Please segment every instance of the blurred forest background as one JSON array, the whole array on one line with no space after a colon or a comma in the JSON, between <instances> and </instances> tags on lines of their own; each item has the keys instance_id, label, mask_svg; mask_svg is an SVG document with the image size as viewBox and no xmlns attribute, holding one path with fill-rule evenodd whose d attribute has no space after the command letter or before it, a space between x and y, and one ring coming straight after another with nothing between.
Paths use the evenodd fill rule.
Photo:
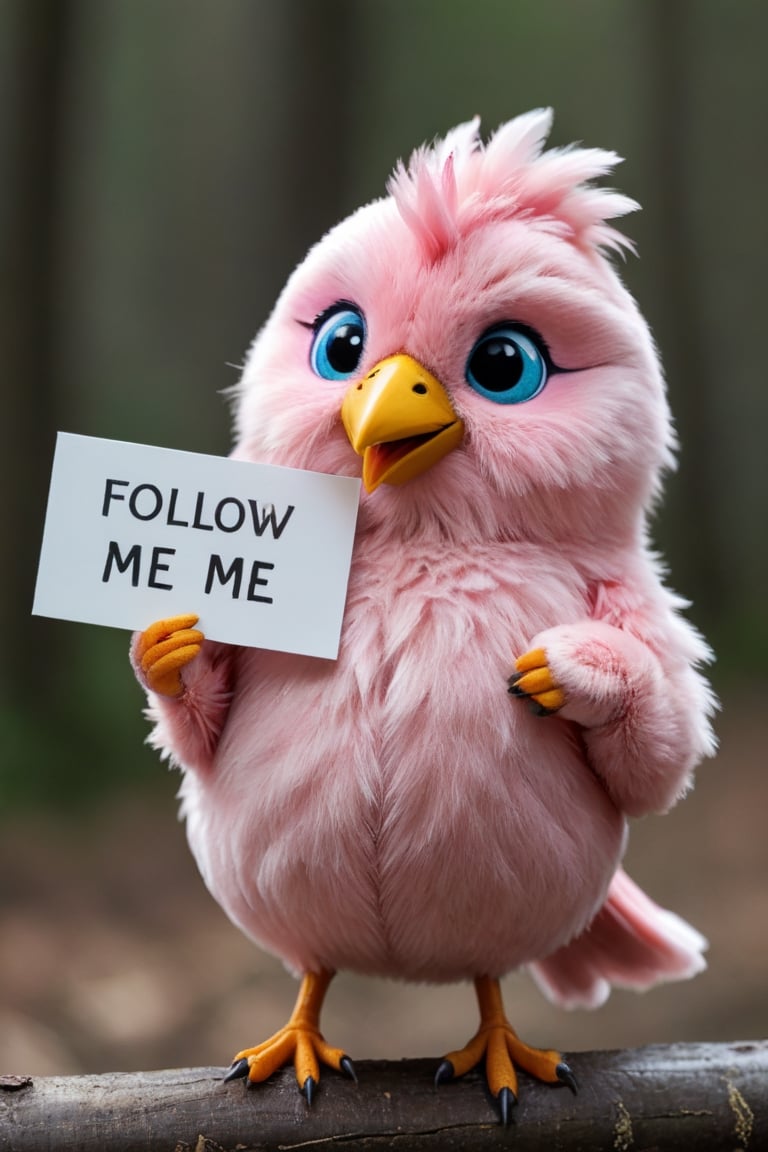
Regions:
<instances>
[{"instance_id":1,"label":"blurred forest background","mask_svg":"<svg viewBox=\"0 0 768 1152\"><path fill-rule=\"evenodd\" d=\"M522 110L555 106L554 145L580 140L626 156L616 182L644 208L622 225L640 247L622 271L660 342L683 448L654 530L675 587L693 600L692 616L718 652L713 678L723 701L719 759L701 770L696 791L670 818L642 822L633 831L629 868L653 895L693 921L711 939L710 971L693 983L638 997L618 993L599 1014L566 1016L547 1007L523 975L509 980L509 1014L529 1039L573 1049L677 1039L732 1039L767 1034L768 865L765 690L768 648L765 334L767 45L768 7L755 0L61 0L0 0L0 117L1 357L5 414L0 423L2 486L0 793L0 1071L40 1073L229 1062L232 1052L282 1023L295 993L290 979L230 927L203 889L175 818L175 780L143 744L142 698L128 667L126 633L29 616L56 429L220 454L229 448L229 415L222 395L292 267L323 231L363 201L379 195L398 156L478 112L487 131ZM342 976L329 999L325 1032L355 1056L439 1054L464 1040L475 1025L469 990L405 988Z\"/></svg>"}]
</instances>

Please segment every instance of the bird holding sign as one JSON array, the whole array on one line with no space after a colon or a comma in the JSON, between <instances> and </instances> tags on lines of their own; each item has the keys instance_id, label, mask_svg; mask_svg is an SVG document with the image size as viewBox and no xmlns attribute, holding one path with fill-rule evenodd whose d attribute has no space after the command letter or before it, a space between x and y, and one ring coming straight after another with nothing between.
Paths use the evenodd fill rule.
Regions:
<instances>
[{"instance_id":1,"label":"bird holding sign","mask_svg":"<svg viewBox=\"0 0 768 1152\"><path fill-rule=\"evenodd\" d=\"M237 393L237 458L364 478L339 657L334 661L217 643L203 638L194 614L158 622L134 639L133 664L150 693L154 744L182 768L181 800L190 843L207 885L234 923L302 978L297 1005L285 1029L236 1056L229 1075L258 1082L292 1059L299 1084L310 1101L324 1064L354 1075L349 1057L322 1038L319 1013L332 974L341 969L420 982L474 981L481 1019L477 1033L438 1064L438 1083L482 1065L505 1122L518 1094L517 1068L551 1084L575 1085L574 1073L557 1051L533 1049L516 1034L504 1012L498 978L524 965L557 1004L598 1006L614 984L640 989L701 970L704 942L695 930L645 896L621 869L629 818L667 810L687 791L695 764L713 751L712 696L697 669L709 652L662 583L647 541L647 518L675 449L660 368L648 328L606 256L630 246L610 222L637 205L596 183L618 162L613 152L577 147L544 151L551 115L539 110L507 122L485 145L472 121L398 166L383 197L331 230L295 271L251 351Z\"/></svg>"}]
</instances>

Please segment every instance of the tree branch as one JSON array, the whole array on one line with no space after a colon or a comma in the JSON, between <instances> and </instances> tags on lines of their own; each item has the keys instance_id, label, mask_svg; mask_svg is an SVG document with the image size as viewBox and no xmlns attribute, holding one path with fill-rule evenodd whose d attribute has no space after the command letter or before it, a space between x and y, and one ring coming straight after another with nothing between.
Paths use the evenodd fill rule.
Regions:
<instances>
[{"instance_id":1,"label":"tree branch","mask_svg":"<svg viewBox=\"0 0 768 1152\"><path fill-rule=\"evenodd\" d=\"M0 1077L0 1152L31 1152L46 1148L67 1152L253 1152L343 1148L345 1152L382 1149L453 1152L514 1148L518 1152L588 1149L593 1152L755 1149L768 1146L768 1040L741 1043L656 1046L617 1052L580 1052L568 1058L581 1084L577 1097L561 1086L550 1088L522 1077L512 1131L501 1128L496 1108L480 1076L473 1073L455 1083L433 1088L435 1060L359 1063L359 1085L326 1070L311 1110L298 1091L292 1069L284 1069L265 1084L248 1090L241 1081L224 1085L220 1068L46 1078Z\"/></svg>"}]
</instances>

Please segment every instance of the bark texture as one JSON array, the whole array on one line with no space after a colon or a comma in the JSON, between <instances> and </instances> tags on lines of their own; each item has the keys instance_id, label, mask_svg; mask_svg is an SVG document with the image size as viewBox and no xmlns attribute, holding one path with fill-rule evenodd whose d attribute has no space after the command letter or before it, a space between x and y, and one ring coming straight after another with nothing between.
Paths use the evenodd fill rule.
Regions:
<instances>
[{"instance_id":1,"label":"bark texture","mask_svg":"<svg viewBox=\"0 0 768 1152\"><path fill-rule=\"evenodd\" d=\"M634 1050L578 1053L569 1058L581 1086L576 1097L563 1087L550 1088L521 1077L520 1099L509 1129L500 1126L496 1107L477 1073L435 1090L433 1060L358 1063L359 1085L326 1071L311 1110L297 1089L292 1070L287 1068L263 1085L247 1090L242 1081L222 1084L222 1069L210 1068L31 1079L19 1074L0 1077L0 1152L54 1149L61 1152L214 1152L344 1148L344 1152L385 1149L483 1152L487 1149L611 1152L733 1150L768 1148L768 1040L739 1043L654 1046Z\"/></svg>"}]
</instances>

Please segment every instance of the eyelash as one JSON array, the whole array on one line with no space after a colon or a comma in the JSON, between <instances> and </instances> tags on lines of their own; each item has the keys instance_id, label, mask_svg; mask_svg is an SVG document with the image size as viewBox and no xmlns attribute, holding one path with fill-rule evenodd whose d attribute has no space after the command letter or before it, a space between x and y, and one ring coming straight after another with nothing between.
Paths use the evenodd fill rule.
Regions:
<instances>
[{"instance_id":1,"label":"eyelash","mask_svg":"<svg viewBox=\"0 0 768 1152\"><path fill-rule=\"evenodd\" d=\"M338 310L344 308L349 308L359 312L359 306L351 301L343 298L333 302L320 312L312 321L307 321L299 318L295 321L302 327L311 331L318 332L327 318Z\"/></svg>"}]
</instances>

